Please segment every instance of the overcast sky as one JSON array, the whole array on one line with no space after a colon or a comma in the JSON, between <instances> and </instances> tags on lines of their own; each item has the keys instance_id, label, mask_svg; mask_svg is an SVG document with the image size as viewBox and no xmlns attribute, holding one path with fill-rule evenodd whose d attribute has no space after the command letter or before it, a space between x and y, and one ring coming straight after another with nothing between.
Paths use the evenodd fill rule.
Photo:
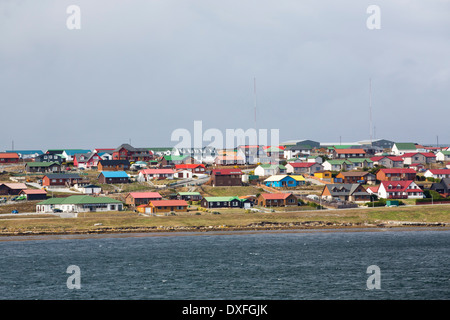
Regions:
<instances>
[{"instance_id":1,"label":"overcast sky","mask_svg":"<svg viewBox=\"0 0 450 320\"><path fill-rule=\"evenodd\" d=\"M411 1L259 0L126 0L52 0L1 0L0 5L0 95L1 103L0 150L11 149L13 139L15 149L84 148L113 148L130 141L134 147L172 146L171 133L178 128L193 130L194 120L203 120L203 129L254 129L254 78L256 78L257 106L256 128L279 129L280 140L307 139L325 142L336 141L356 141L370 138L369 113L369 78L372 82L372 119L375 137L401 142L436 143L450 143L450 0ZM70 15L65 11L70 4L81 8L81 29L70 30L65 23ZM379 5L381 29L369 29L366 23L371 14L366 12L369 5Z\"/></svg>"}]
</instances>

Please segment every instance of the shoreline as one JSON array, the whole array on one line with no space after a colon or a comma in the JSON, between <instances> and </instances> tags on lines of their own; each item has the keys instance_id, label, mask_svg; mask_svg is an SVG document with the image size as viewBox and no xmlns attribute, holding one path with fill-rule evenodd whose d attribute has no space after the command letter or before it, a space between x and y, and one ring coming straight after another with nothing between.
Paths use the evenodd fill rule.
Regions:
<instances>
[{"instance_id":1,"label":"shoreline","mask_svg":"<svg viewBox=\"0 0 450 320\"><path fill-rule=\"evenodd\" d=\"M259 223L254 223L244 226L227 226L223 225L213 226L171 226L149 227L112 227L102 226L95 228L84 230L47 230L25 231L12 231L10 232L0 231L0 241L4 241L4 238L43 236L89 236L128 235L130 236L139 234L156 235L154 234L177 235L183 233L207 234L220 232L229 234L247 232L271 232L278 231L282 232L297 231L337 231L341 232L354 231L371 231L412 229L419 230L431 230L435 229L446 230L450 230L450 223L438 222L388 221L376 224L362 223L337 223L321 221L297 222L289 222L281 223L264 221Z\"/></svg>"}]
</instances>

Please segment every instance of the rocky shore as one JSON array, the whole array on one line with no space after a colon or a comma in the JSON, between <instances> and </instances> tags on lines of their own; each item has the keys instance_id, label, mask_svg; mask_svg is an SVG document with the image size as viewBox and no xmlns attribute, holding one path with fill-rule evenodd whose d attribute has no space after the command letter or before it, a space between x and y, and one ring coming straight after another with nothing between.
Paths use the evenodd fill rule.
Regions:
<instances>
[{"instance_id":1,"label":"rocky shore","mask_svg":"<svg viewBox=\"0 0 450 320\"><path fill-rule=\"evenodd\" d=\"M363 223L336 223L324 221L310 221L282 223L261 221L262 222L239 226L216 225L204 226L174 226L142 227L110 227L101 225L97 225L92 228L80 230L76 229L24 230L0 230L0 236L15 236L38 235L72 235L107 234L130 233L172 232L199 232L222 231L258 231L283 230L332 229L373 228L371 229L382 228L417 227L428 228L440 227L443 228L450 228L450 223L435 222L437 223L425 222L388 221L375 224Z\"/></svg>"}]
</instances>

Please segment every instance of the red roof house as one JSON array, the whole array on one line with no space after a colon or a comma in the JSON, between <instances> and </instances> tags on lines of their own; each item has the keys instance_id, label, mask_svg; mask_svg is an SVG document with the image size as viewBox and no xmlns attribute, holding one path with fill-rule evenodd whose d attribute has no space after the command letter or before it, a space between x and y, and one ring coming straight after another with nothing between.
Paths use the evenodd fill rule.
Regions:
<instances>
[{"instance_id":1,"label":"red roof house","mask_svg":"<svg viewBox=\"0 0 450 320\"><path fill-rule=\"evenodd\" d=\"M423 198L424 196L423 191L414 181L410 180L405 181L404 179L399 181L382 181L379 187L377 195L381 198L390 199L398 199L419 198Z\"/></svg>"},{"instance_id":2,"label":"red roof house","mask_svg":"<svg viewBox=\"0 0 450 320\"><path fill-rule=\"evenodd\" d=\"M19 161L19 155L16 153L9 152L7 153L0 153L0 163L18 163Z\"/></svg>"}]
</instances>

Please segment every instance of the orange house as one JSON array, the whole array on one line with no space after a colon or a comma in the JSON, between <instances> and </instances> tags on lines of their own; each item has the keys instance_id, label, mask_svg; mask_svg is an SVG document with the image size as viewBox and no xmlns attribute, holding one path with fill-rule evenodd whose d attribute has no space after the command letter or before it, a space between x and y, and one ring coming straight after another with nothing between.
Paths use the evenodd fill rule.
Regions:
<instances>
[{"instance_id":1,"label":"orange house","mask_svg":"<svg viewBox=\"0 0 450 320\"><path fill-rule=\"evenodd\" d=\"M149 202L148 206L150 207L150 213L158 213L179 212L187 212L188 204L185 200L154 200Z\"/></svg>"},{"instance_id":2,"label":"orange house","mask_svg":"<svg viewBox=\"0 0 450 320\"><path fill-rule=\"evenodd\" d=\"M0 153L0 163L18 163L19 161L19 155L16 153Z\"/></svg>"}]
</instances>

